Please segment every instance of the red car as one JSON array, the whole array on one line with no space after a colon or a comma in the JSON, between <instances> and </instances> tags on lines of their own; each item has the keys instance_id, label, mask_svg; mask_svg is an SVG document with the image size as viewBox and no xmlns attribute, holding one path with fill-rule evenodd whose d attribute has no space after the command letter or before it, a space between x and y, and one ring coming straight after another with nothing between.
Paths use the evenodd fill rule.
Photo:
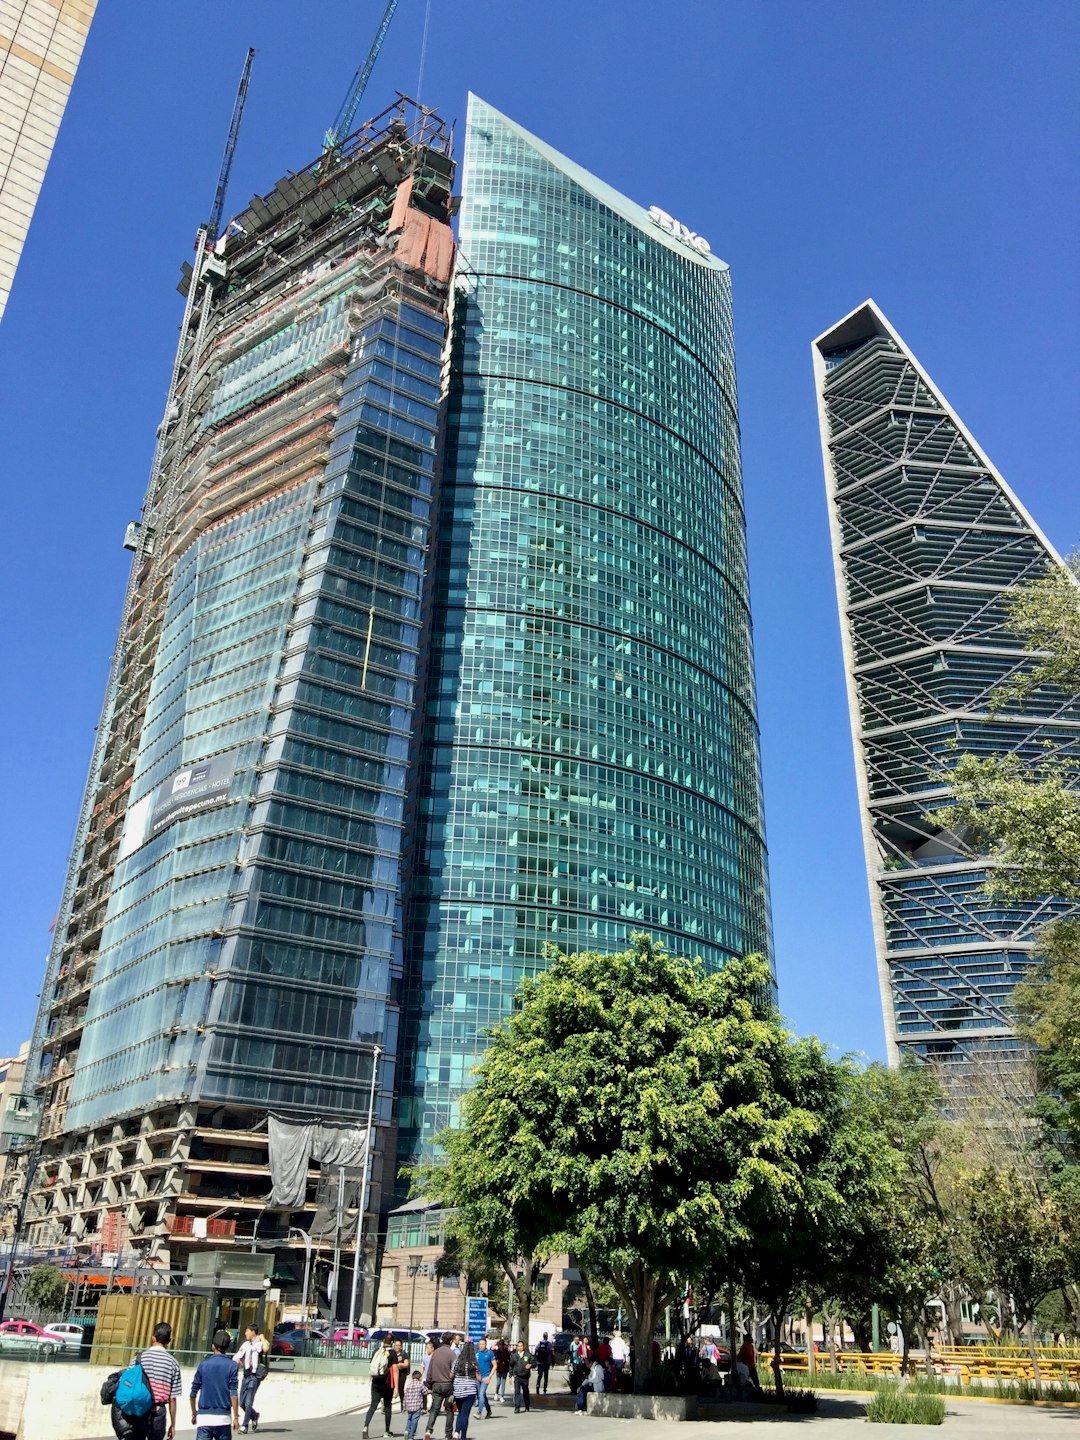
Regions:
<instances>
[{"instance_id":1,"label":"red car","mask_svg":"<svg viewBox=\"0 0 1080 1440\"><path fill-rule=\"evenodd\" d=\"M0 1334L28 1336L39 1337L45 1339L55 1338L46 1335L44 1329L31 1322L23 1320L8 1320L0 1324Z\"/></svg>"},{"instance_id":2,"label":"red car","mask_svg":"<svg viewBox=\"0 0 1080 1440\"><path fill-rule=\"evenodd\" d=\"M363 1327L354 1327L350 1333L348 1326L342 1326L334 1330L331 1337L336 1344L361 1344L367 1337L367 1329Z\"/></svg>"}]
</instances>

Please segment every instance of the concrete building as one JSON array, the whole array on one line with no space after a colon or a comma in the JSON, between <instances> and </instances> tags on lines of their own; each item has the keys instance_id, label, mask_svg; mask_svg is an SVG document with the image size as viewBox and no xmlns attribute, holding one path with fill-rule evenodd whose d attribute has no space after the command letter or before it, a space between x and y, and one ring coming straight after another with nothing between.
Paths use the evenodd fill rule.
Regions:
<instances>
[{"instance_id":1,"label":"concrete building","mask_svg":"<svg viewBox=\"0 0 1080 1440\"><path fill-rule=\"evenodd\" d=\"M9 1240L13 1233L18 1206L22 1194L28 1150L36 1132L38 1116L35 1101L26 1092L25 1081L30 1045L28 1040L21 1046L17 1056L0 1060L0 1240Z\"/></svg>"},{"instance_id":2,"label":"concrete building","mask_svg":"<svg viewBox=\"0 0 1080 1440\"><path fill-rule=\"evenodd\" d=\"M42 1180L30 1208L30 1238L40 1244L148 1252L175 1269L192 1249L236 1241L299 1246L289 1228L333 1230L343 1209L354 1233L360 1157L343 1192L302 1155L297 1192L269 1211L268 1112L289 1121L314 1118L339 1138L366 1134L368 1113L392 1137L401 979L401 897L406 765L415 709L421 613L453 241L448 219L454 169L442 121L403 98L343 143L249 203L219 240L200 231L174 376L143 513L126 538L135 555L113 671L50 958L36 1040L36 1082L44 1100ZM369 1203L378 1212L383 1162L376 1154ZM301 1134L313 1155L328 1139Z\"/></svg>"},{"instance_id":3,"label":"concrete building","mask_svg":"<svg viewBox=\"0 0 1080 1440\"><path fill-rule=\"evenodd\" d=\"M18 263L98 0L0 0L0 315L2 319Z\"/></svg>"},{"instance_id":4,"label":"concrete building","mask_svg":"<svg viewBox=\"0 0 1080 1440\"><path fill-rule=\"evenodd\" d=\"M983 892L987 862L969 836L953 834L938 817L951 798L942 774L958 751L1005 755L1036 763L1051 749L1069 751L1080 737L1080 702L1051 686L1038 687L1024 702L990 706L996 689L1031 665L1032 653L1006 623L1004 604L1012 587L1031 581L1060 561L1048 541L879 308L869 300L815 340L813 350L853 740L886 1036L892 1063L906 1050L946 1063L962 1063L974 1048L1004 1057L1017 1047L1008 1006L1011 990L1029 969L1037 927L1073 908L1052 895L1032 904L993 901Z\"/></svg>"}]
</instances>

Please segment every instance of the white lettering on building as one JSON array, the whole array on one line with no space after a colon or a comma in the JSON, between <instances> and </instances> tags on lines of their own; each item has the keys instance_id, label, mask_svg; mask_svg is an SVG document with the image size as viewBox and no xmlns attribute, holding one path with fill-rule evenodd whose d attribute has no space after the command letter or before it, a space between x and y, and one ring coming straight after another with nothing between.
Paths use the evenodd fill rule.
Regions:
<instances>
[{"instance_id":1,"label":"white lettering on building","mask_svg":"<svg viewBox=\"0 0 1080 1440\"><path fill-rule=\"evenodd\" d=\"M657 206L651 206L648 212L650 219L673 237L704 254L712 253L709 242L675 219Z\"/></svg>"}]
</instances>

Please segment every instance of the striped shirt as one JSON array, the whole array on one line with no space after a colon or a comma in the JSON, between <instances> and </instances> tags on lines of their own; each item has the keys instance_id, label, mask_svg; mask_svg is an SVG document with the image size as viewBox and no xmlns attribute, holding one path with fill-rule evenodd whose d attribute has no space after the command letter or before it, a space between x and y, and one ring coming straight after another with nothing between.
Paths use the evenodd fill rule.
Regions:
<instances>
[{"instance_id":1,"label":"striped shirt","mask_svg":"<svg viewBox=\"0 0 1080 1440\"><path fill-rule=\"evenodd\" d=\"M138 1361L144 1370L155 1404L162 1404L181 1395L182 1389L180 1368L175 1358L162 1346L156 1344L139 1354Z\"/></svg>"}]
</instances>

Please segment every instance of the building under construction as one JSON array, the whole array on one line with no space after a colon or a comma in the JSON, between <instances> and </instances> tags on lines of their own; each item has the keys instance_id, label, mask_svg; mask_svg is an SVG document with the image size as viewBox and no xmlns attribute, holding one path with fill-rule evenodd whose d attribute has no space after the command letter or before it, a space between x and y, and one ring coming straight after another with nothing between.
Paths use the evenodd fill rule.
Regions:
<instances>
[{"instance_id":1,"label":"building under construction","mask_svg":"<svg viewBox=\"0 0 1080 1440\"><path fill-rule=\"evenodd\" d=\"M123 624L48 969L35 1047L43 1106L40 1170L27 1212L28 1243L119 1252L126 1244L182 1269L185 1251L243 1236L284 1246L291 1226L332 1233L340 1198L319 1190L318 1140L301 1130L300 1188L269 1211L268 1112L357 1134L392 1121L402 957L401 904L406 769L413 722L453 239L449 222L454 167L448 133L435 113L403 98L238 214L221 237L204 226L183 281L184 325L147 497L125 543L135 552ZM375 1156L367 1208L377 1212L383 1176Z\"/></svg>"}]
</instances>

